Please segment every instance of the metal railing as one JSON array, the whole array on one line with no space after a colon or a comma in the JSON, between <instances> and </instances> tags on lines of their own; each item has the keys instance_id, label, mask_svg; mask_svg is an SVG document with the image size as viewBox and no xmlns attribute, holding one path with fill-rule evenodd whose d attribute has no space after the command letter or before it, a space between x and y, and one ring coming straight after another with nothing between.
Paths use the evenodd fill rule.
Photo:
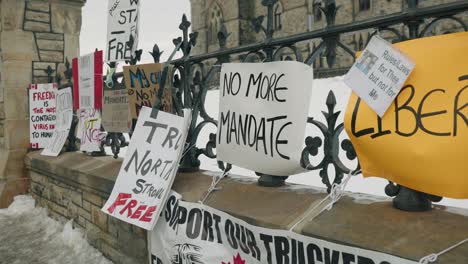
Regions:
<instances>
[{"instance_id":1,"label":"metal railing","mask_svg":"<svg viewBox=\"0 0 468 264\"><path fill-rule=\"evenodd\" d=\"M173 67L173 71L169 73L172 80L172 95L175 113L181 114L183 108L191 108L193 114L186 145L191 146L181 161L180 172L199 171L201 154L215 160L216 136L212 133L204 148L199 148L200 134L203 128L209 124L217 126L217 120L209 115L205 109L205 99L211 83L220 69L220 64L232 61L249 62L266 62L284 59L283 54L289 54L288 58L312 65L323 56L331 70L336 65L338 49L355 59L355 51L342 42L342 35L365 30L369 35L368 41L374 34L385 32L393 35L393 39L400 41L431 35L435 26L448 20L457 25L459 30L468 31L468 25L456 15L468 10L468 1L460 1L427 7L420 7L417 0L406 0L407 6L401 12L345 24L335 25L338 8L334 0L325 0L321 11L326 19L326 26L321 29L280 38L274 38L273 19L273 7L277 0L263 0L262 4L267 10L267 17L261 16L253 19L252 26L257 33L262 31L265 37L261 42L230 48L225 47L230 34L223 28L218 34L219 49L210 53L192 56L191 51L196 46L198 32L189 33L190 23L184 14L179 28L183 35L173 40L177 50L182 52L182 57L169 62ZM325 103L327 109L324 113L326 124L310 116L307 121L318 128L322 135L310 135L305 140L305 146L302 154L301 165L308 170L317 170L329 192L333 184L341 183L344 175L360 168L356 153L349 139L340 140L339 135L343 132L344 124L336 122L341 111L335 111L336 101L334 92L330 91ZM390 182L385 189L386 194L394 197L394 206L404 210L414 211L429 210L431 206L431 201L441 201L439 197L415 191ZM114 158L118 156L120 149L128 145L123 133L109 133L103 145L111 148ZM259 174L259 184L267 186L280 186L287 177L282 177ZM319 44L304 58L297 44L319 40ZM75 120L69 136L68 151L76 151L74 132L77 120ZM318 155L319 149L323 149L323 159L316 165L312 165L309 158ZM347 159L358 165L351 168L346 166L340 158L340 153L344 153ZM151 53L155 62L159 62L161 53L156 44ZM60 86L69 86L71 81L71 69L67 60L65 78L69 83ZM142 52L140 49L128 64L134 65L140 61ZM334 176L332 181L328 169L331 165L334 169ZM231 165L218 162L219 167L223 170ZM113 76L114 81L123 76L121 72ZM103 147L101 152L92 154L99 155L105 154ZM63 78L57 78L57 82L61 82ZM266 26L262 23L266 18ZM404 30L396 29L402 26Z\"/></svg>"}]
</instances>

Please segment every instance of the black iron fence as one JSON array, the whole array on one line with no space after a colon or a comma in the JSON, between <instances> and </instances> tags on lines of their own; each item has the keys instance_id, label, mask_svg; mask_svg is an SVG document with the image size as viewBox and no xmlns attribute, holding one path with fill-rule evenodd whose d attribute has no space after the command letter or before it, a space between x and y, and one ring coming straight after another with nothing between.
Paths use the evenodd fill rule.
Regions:
<instances>
[{"instance_id":1,"label":"black iron fence","mask_svg":"<svg viewBox=\"0 0 468 264\"><path fill-rule=\"evenodd\" d=\"M296 60L309 65L321 65L324 59L329 67L317 69L326 74L342 74L346 69L335 67L339 51L355 59L355 49L343 43L342 36L354 32L367 32L369 38L378 33L387 35L395 42L432 35L436 26L448 21L457 26L452 28L458 31L468 31L468 25L458 16L468 10L468 1L464 0L421 8L417 0L407 0L405 8L400 12L347 24L335 25L338 8L334 0L326 0L320 9L326 19L326 26L322 29L274 39L273 14L273 7L277 0L263 0L262 4L267 10L267 17L261 16L252 20L252 27L256 32L265 36L263 41L232 48L225 47L230 34L223 28L218 34L219 49L210 53L192 56L191 52L197 43L198 32L189 33L190 23L184 15L179 26L182 36L173 40L176 50L182 52L182 57L168 62L173 66L170 75L173 82L171 86L175 113L181 114L183 108L192 108L193 114L186 145L189 146L180 164L180 171L187 172L199 170L201 154L215 160L216 136L212 133L204 147L200 148L200 136L202 129L209 124L217 126L218 121L205 110L206 96L209 89L217 80L221 64L232 61L247 62L263 62L283 60ZM306 139L301 161L302 166L309 170L318 170L322 181L330 192L333 183L340 184L344 175L359 169L356 154L350 141L339 137L344 128L344 123L337 123L337 119L341 112L335 110L336 100L334 92L330 91L326 99L325 124L310 116L307 121L318 128L322 135L309 135ZM395 196L394 205L403 210L429 210L432 201L440 201L441 197L437 197L409 189L389 182L385 190L389 196ZM117 157L121 148L128 145L125 136L120 133L108 133L101 152L91 154L96 155L105 155L104 146L110 147L114 156ZM277 186L283 184L286 177L282 177L259 174L259 184L267 186ZM67 151L76 151L75 141L75 131L77 120L74 121L67 146ZM308 55L304 57L298 45L313 41L319 41ZM71 70L68 62L63 78L56 76L56 82L63 83L64 78L70 83L59 85L63 87L69 86L71 81ZM161 52L156 44L151 52L154 62L159 62ZM140 61L142 52L140 49L128 64L134 65ZM347 159L354 162L355 166L349 167L341 160L340 153L344 153ZM314 165L309 158L317 157L319 150L323 150L323 158ZM221 170L229 169L230 165L217 161ZM122 73L115 73L112 79L116 82L118 78L122 77ZM334 175L329 175L329 167L334 167ZM359 49L366 45L362 42ZM160 102L157 98L156 106ZM49 77L53 74L50 70Z\"/></svg>"}]
</instances>

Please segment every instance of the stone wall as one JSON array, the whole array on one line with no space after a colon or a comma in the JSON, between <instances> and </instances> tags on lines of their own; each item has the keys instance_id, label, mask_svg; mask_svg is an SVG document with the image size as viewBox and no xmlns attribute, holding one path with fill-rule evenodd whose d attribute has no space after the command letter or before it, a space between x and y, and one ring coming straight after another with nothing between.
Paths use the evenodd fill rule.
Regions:
<instances>
[{"instance_id":1,"label":"stone wall","mask_svg":"<svg viewBox=\"0 0 468 264\"><path fill-rule=\"evenodd\" d=\"M115 160L110 157L91 157L81 153L64 153L56 158L45 157L36 152L31 152L25 160L32 180L31 191L38 205L49 209L49 214L56 219L73 219L76 226L86 231L89 242L116 263L146 263L147 249L146 240L144 231L102 214L99 209L110 193L121 165L122 159ZM367 195L346 193L331 211L325 211L312 221L305 220L293 230L304 235L354 247L382 252L417 261L421 258L434 252L438 252L466 238L468 231L468 210L435 206L433 211L416 213L400 211L392 207L390 199ZM205 204L244 220L251 224L263 227L288 230L326 195L324 189L291 184L278 188L259 187L254 179L234 175L230 175L218 184L220 190L211 194ZM196 203L203 197L211 184L213 172L202 172L193 173L178 173L172 188L182 195L183 200ZM465 264L468 257L468 244L465 244L439 257L438 263Z\"/></svg>"},{"instance_id":2,"label":"stone wall","mask_svg":"<svg viewBox=\"0 0 468 264\"><path fill-rule=\"evenodd\" d=\"M1 52L0 95L0 208L10 205L13 195L26 192L28 181L25 175L23 160L29 146L29 125L28 94L27 87L32 83L44 83L48 82L45 70L50 66L54 77L57 73L63 77L65 58L70 59L79 55L79 37L81 26L81 8L86 0L58 0L54 1L26 0L1 0L0 5L0 46Z\"/></svg>"},{"instance_id":3,"label":"stone wall","mask_svg":"<svg viewBox=\"0 0 468 264\"><path fill-rule=\"evenodd\" d=\"M31 179L30 191L38 206L47 208L50 216L62 222L73 220L73 226L79 228L84 231L90 244L99 250L107 257L115 263L120 264L147 263L147 249L146 231L142 229L111 217L100 211L109 196L114 184L116 176L120 167L121 160L115 160L111 157L89 157L80 153L69 153L63 154L57 158L45 158L40 156L38 152L32 152L26 160L26 165L29 170L29 175Z\"/></svg>"}]
</instances>

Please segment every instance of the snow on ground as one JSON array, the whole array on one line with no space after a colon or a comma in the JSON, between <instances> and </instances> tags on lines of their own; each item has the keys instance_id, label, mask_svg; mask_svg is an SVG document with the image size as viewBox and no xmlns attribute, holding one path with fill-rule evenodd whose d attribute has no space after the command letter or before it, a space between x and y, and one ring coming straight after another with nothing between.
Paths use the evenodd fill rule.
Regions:
<instances>
[{"instance_id":1,"label":"snow on ground","mask_svg":"<svg viewBox=\"0 0 468 264\"><path fill-rule=\"evenodd\" d=\"M335 77L326 79L315 79L312 90L309 112L309 116L326 124L326 120L321 112L327 110L326 101L327 95L331 89L334 93L337 103L334 111L342 111L337 120L337 124L343 123L345 108L352 91L343 83L343 77ZM383 196L382 198L375 198L378 200L384 199L383 197L387 197L383 191L388 181L382 178L372 177L365 178L361 175L352 178L348 183L346 190L351 192ZM301 184L318 187L325 187L322 182L317 170L295 175L288 177L287 182ZM217 120L219 111L219 90L215 90L207 92L205 108L208 114ZM207 125L201 132L199 140L197 142L197 147L204 148L209 139L209 133L216 133L216 127L212 125ZM201 164L201 169L215 171L219 171L216 160L210 159L202 155L200 156ZM445 198L438 204L466 208L468 208L468 199L461 200ZM254 172L238 167L234 166L230 173L248 176L255 176ZM305 136L318 136L322 137L320 131L309 123ZM350 168L355 168L357 161L351 162L345 157L344 151L340 151L340 158L344 164ZM313 164L318 164L323 157L319 149L319 154L315 157L310 158ZM344 130L339 140L349 137ZM124 157L126 148L123 148L119 156ZM328 175L334 175L333 169L330 169ZM368 201L370 198L366 196L368 198L359 200L362 202ZM111 153L110 148L106 152ZM199 118L198 122L202 121Z\"/></svg>"},{"instance_id":2,"label":"snow on ground","mask_svg":"<svg viewBox=\"0 0 468 264\"><path fill-rule=\"evenodd\" d=\"M12 204L6 209L0 209L0 264L24 264L28 263L43 264L81 264L85 263L102 264L110 264L113 263L103 257L101 253L88 244L83 235L79 230L73 229L71 221L63 225L56 221L48 217L46 209L34 207L35 201L29 196L17 196Z\"/></svg>"}]
</instances>

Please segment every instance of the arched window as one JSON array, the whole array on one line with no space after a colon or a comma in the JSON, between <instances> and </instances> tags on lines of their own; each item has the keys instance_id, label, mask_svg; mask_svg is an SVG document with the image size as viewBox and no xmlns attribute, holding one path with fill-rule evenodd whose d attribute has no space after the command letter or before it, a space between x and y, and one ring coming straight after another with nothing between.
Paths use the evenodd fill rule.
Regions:
<instances>
[{"instance_id":1,"label":"arched window","mask_svg":"<svg viewBox=\"0 0 468 264\"><path fill-rule=\"evenodd\" d=\"M370 10L370 4L371 6L370 0L359 0L359 11L365 11Z\"/></svg>"},{"instance_id":2,"label":"arched window","mask_svg":"<svg viewBox=\"0 0 468 264\"><path fill-rule=\"evenodd\" d=\"M281 30L282 27L281 18L283 12L283 8L281 2L279 1L277 1L273 8L274 12L273 26L274 30Z\"/></svg>"},{"instance_id":3,"label":"arched window","mask_svg":"<svg viewBox=\"0 0 468 264\"><path fill-rule=\"evenodd\" d=\"M214 3L209 13L209 25L208 34L209 44L213 44L217 43L217 37L219 30L220 32L222 27L223 21L223 16L221 10L221 9L217 3Z\"/></svg>"},{"instance_id":4,"label":"arched window","mask_svg":"<svg viewBox=\"0 0 468 264\"><path fill-rule=\"evenodd\" d=\"M321 0L315 0L313 4L313 9L314 21L318 21L322 20L322 13L320 9L321 5L322 5Z\"/></svg>"}]
</instances>

